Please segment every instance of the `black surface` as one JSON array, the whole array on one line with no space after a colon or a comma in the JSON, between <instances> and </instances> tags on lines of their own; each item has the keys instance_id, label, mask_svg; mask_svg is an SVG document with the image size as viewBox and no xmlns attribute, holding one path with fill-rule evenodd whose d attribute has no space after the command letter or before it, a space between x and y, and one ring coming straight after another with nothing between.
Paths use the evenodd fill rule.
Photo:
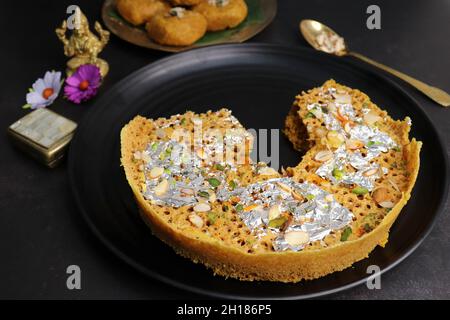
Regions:
<instances>
[{"instance_id":1,"label":"black surface","mask_svg":"<svg viewBox=\"0 0 450 320\"><path fill-rule=\"evenodd\" d=\"M0 127L4 130L0 137L0 250L2 259L0 265L0 298L192 298L197 296L146 278L112 254L94 237L79 213L69 189L65 164L53 170L46 169L13 148L7 139L6 127L29 111L21 110L28 87L48 69L63 70L66 59L53 30L66 16L65 12L68 5L74 3L79 4L91 20L100 20L101 1L44 0L40 1L0 1L0 38L2 42L0 53ZM280 0L277 16L272 24L249 42L270 42L302 47L309 46L298 36L298 22L304 18L314 18L325 22L343 34L353 49L389 66L396 68L430 84L450 92L450 58L450 42L446 41L450 33L450 2L443 0L427 1L385 0L376 2L382 10L382 29L371 31L366 28L366 9L373 1L331 0L306 1ZM446 211L438 217L437 222L430 235L415 252L397 267L384 275L381 280L381 290L368 290L364 284L330 297L334 299L355 299L450 298L450 227L449 202ZM135 47L113 36L102 55L110 64L111 70L99 94L99 98L114 84L137 69L168 55ZM450 123L449 110L439 107L399 80L393 79L418 101L444 139L448 153L450 149ZM50 108L78 122L83 119L96 100L77 106L60 99ZM82 270L82 289L71 291L66 288L66 267L72 264L78 264ZM425 181L431 181L442 172L436 171L432 176L424 177Z\"/></svg>"},{"instance_id":2,"label":"black surface","mask_svg":"<svg viewBox=\"0 0 450 320\"><path fill-rule=\"evenodd\" d=\"M246 298L302 298L319 296L348 288L366 281L368 266L377 265L384 272L402 260L414 250L429 231L438 212L442 210L448 191L447 157L444 147L431 123L414 100L397 86L365 66L311 50L270 45L247 44L243 45L228 45L199 49L167 58L140 70L119 82L94 105L79 128L71 146L69 157L69 172L71 185L79 208L93 231L113 252L145 274L180 288L219 297ZM196 113L227 106L246 128L261 129L283 128L284 121L294 96L299 92L319 85L329 78L367 93L376 104L387 107L389 114L396 118L410 116L414 124L412 135L424 143L420 173L411 199L393 227L388 245L383 249L377 248L369 257L346 270L317 280L293 284L283 284L267 282L245 282L214 276L200 265L178 256L159 240L152 236L140 217L131 192L120 166L120 129L137 114L155 119L185 112L187 107ZM280 136L280 161L282 166L295 166L300 160L300 154L294 152L288 140ZM435 170L443 173L431 181L426 180Z\"/></svg>"}]
</instances>

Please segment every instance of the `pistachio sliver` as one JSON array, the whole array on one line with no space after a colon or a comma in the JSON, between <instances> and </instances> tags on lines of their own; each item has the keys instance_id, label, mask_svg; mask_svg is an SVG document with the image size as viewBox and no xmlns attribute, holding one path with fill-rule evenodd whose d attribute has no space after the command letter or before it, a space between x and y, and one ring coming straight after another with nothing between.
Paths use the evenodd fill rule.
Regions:
<instances>
[{"instance_id":1,"label":"pistachio sliver","mask_svg":"<svg viewBox=\"0 0 450 320\"><path fill-rule=\"evenodd\" d=\"M214 178L211 178L207 179L207 180L211 187L215 188L219 186L220 185L220 181L218 179Z\"/></svg>"},{"instance_id":2,"label":"pistachio sliver","mask_svg":"<svg viewBox=\"0 0 450 320\"><path fill-rule=\"evenodd\" d=\"M351 227L346 227L343 231L341 235L341 236L340 240L343 241L347 241L349 236L352 234L352 230Z\"/></svg>"},{"instance_id":3,"label":"pistachio sliver","mask_svg":"<svg viewBox=\"0 0 450 320\"><path fill-rule=\"evenodd\" d=\"M359 187L356 187L352 189L352 193L359 195L363 195L368 193L368 189L367 188L358 186Z\"/></svg>"},{"instance_id":4,"label":"pistachio sliver","mask_svg":"<svg viewBox=\"0 0 450 320\"><path fill-rule=\"evenodd\" d=\"M209 198L210 195L209 194L207 191L199 191L198 190L197 195L204 198Z\"/></svg>"},{"instance_id":5,"label":"pistachio sliver","mask_svg":"<svg viewBox=\"0 0 450 320\"><path fill-rule=\"evenodd\" d=\"M270 220L268 224L269 227L274 228L281 228L288 220L288 218L284 216L276 218Z\"/></svg>"},{"instance_id":6,"label":"pistachio sliver","mask_svg":"<svg viewBox=\"0 0 450 320\"><path fill-rule=\"evenodd\" d=\"M332 172L333 177L337 180L341 180L342 179L344 175L344 171L337 168L334 168Z\"/></svg>"}]
</instances>

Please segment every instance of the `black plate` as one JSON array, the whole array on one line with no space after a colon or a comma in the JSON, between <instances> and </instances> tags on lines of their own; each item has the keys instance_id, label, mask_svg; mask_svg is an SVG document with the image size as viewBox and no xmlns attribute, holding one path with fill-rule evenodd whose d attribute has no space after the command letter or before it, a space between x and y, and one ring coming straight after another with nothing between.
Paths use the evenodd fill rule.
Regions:
<instances>
[{"instance_id":1,"label":"black plate","mask_svg":"<svg viewBox=\"0 0 450 320\"><path fill-rule=\"evenodd\" d=\"M94 233L117 255L147 275L180 288L217 297L252 298L306 298L328 294L363 283L369 275L365 271L369 265L379 265L382 271L387 271L408 256L421 242L429 232L436 216L443 207L448 191L448 169L446 153L441 140L429 119L416 102L398 86L368 66L345 58L339 58L304 49L255 44L207 47L175 55L150 65L130 75L101 97L80 126L70 148L69 170L71 186L81 213ZM368 258L343 271L316 280L292 284L261 282L245 282L214 276L202 266L176 255L173 250L154 237L141 220L120 164L119 135L122 126L138 114L152 118L184 112L187 108L199 112L228 106L247 128L282 128L284 119L296 94L301 91L321 84L329 78L366 92L376 104L384 108L395 118L411 117L413 124L411 135L424 142L419 176L411 198L393 227L388 245L384 249L376 248ZM295 165L300 159L287 140L280 135L280 161L283 166Z\"/></svg>"}]
</instances>

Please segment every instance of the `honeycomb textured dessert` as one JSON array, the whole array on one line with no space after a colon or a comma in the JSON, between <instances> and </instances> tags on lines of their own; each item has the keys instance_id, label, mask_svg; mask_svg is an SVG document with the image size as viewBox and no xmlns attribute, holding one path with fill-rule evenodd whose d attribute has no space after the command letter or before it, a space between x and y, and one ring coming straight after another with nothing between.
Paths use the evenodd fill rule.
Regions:
<instances>
[{"instance_id":1,"label":"honeycomb textured dessert","mask_svg":"<svg viewBox=\"0 0 450 320\"><path fill-rule=\"evenodd\" d=\"M408 139L410 120L394 121L359 91L342 86L329 79L324 85L297 96L286 120L285 133L295 147L306 152L299 164L280 173L262 163L252 163L250 156L253 138L227 109L199 114L191 113L153 120L137 116L121 130L121 161L143 218L154 234L181 255L203 264L219 275L245 280L262 280L288 282L317 278L346 268L366 257L377 245L385 246L390 228L410 196L419 168L420 142Z\"/></svg>"}]
</instances>

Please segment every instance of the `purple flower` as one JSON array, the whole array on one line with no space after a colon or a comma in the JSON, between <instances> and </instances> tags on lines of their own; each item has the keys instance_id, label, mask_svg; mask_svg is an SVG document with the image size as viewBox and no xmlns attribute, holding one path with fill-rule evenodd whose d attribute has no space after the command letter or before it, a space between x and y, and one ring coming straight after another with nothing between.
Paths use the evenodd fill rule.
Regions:
<instances>
[{"instance_id":1,"label":"purple flower","mask_svg":"<svg viewBox=\"0 0 450 320\"><path fill-rule=\"evenodd\" d=\"M27 104L23 107L33 109L42 108L46 107L52 104L57 97L61 88L61 72L47 71L43 79L41 78L35 81L26 97Z\"/></svg>"},{"instance_id":2,"label":"purple flower","mask_svg":"<svg viewBox=\"0 0 450 320\"><path fill-rule=\"evenodd\" d=\"M66 79L66 85L64 89L65 97L70 101L79 104L84 101L88 100L97 94L97 91L101 83L101 76L99 68L97 66L90 64L86 64L80 66L71 76Z\"/></svg>"}]
</instances>

